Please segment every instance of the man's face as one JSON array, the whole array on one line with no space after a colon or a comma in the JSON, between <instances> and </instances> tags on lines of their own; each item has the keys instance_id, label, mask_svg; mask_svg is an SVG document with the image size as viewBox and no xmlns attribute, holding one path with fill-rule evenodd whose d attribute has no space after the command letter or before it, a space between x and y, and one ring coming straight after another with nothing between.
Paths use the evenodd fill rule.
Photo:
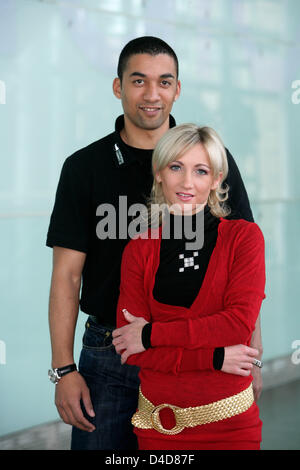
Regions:
<instances>
[{"instance_id":1,"label":"man's face","mask_svg":"<svg viewBox=\"0 0 300 470\"><path fill-rule=\"evenodd\" d=\"M174 102L180 94L180 83L177 79L176 68L174 59L170 56L166 54L160 54L153 56L146 54L138 54L131 56L123 73L122 85L117 77L114 82L114 93L121 100L125 115L133 125L141 129L152 130L160 128L168 118Z\"/></svg>"}]
</instances>

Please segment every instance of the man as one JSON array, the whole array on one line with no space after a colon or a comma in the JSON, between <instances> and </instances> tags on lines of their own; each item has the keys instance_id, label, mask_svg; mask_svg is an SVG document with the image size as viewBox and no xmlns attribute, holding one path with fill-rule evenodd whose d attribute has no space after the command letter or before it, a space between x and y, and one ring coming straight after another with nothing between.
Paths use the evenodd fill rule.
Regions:
<instances>
[{"instance_id":1,"label":"man","mask_svg":"<svg viewBox=\"0 0 300 470\"><path fill-rule=\"evenodd\" d=\"M132 430L130 419L136 408L139 382L137 368L122 364L112 344L112 332L115 327L122 252L129 237L124 235L123 222L129 223L119 197L126 197L127 207L139 202L144 204L152 185L151 160L152 150L160 138L176 122L170 114L174 102L179 97L181 86L178 77L178 62L174 51L163 41L157 38L146 37L133 40L124 47L119 59L118 76L113 83L113 92L122 103L125 114L117 119L115 132L75 153L65 160L58 186L46 244L53 248L53 271L51 284L49 308L49 319L52 349L52 368L52 378L56 383L56 405L62 419L73 426L71 449L136 449L136 440ZM230 202L234 216L252 220L252 215L244 185L232 156L228 152L229 168ZM99 240L97 228L104 214L100 208L104 203L112 205L116 211L116 232L119 236ZM78 372L74 363L73 344L79 306L81 310L88 315ZM82 289L80 298L81 278Z\"/></svg>"}]
</instances>

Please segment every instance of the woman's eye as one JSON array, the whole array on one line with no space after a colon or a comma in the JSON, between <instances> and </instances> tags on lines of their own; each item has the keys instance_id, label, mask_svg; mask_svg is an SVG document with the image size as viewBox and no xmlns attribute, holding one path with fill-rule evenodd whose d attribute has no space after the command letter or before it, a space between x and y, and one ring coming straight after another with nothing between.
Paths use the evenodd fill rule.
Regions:
<instances>
[{"instance_id":1,"label":"woman's eye","mask_svg":"<svg viewBox=\"0 0 300 470\"><path fill-rule=\"evenodd\" d=\"M174 165L176 164L172 165L169 167L172 171L178 171L182 168L178 165Z\"/></svg>"},{"instance_id":2,"label":"woman's eye","mask_svg":"<svg viewBox=\"0 0 300 470\"><path fill-rule=\"evenodd\" d=\"M206 175L207 173L207 171L203 169L197 169L196 172L197 174L202 175Z\"/></svg>"}]
</instances>

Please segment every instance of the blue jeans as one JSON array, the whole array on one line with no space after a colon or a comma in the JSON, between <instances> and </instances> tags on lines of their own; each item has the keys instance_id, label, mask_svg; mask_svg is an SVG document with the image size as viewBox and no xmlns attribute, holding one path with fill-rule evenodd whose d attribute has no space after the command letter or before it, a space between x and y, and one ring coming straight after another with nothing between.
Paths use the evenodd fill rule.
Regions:
<instances>
[{"instance_id":1,"label":"blue jeans","mask_svg":"<svg viewBox=\"0 0 300 470\"><path fill-rule=\"evenodd\" d=\"M91 398L95 413L95 418L88 417L82 405L84 416L95 425L96 430L91 433L73 427L72 434L71 450L137 450L137 440L131 422L131 417L136 411L138 399L139 380L138 375L139 368L134 366L121 365L120 358L112 344L112 330L96 323L89 317L86 323L86 327L83 339L83 346L80 357L79 366L79 371L84 378L90 391Z\"/></svg>"}]
</instances>

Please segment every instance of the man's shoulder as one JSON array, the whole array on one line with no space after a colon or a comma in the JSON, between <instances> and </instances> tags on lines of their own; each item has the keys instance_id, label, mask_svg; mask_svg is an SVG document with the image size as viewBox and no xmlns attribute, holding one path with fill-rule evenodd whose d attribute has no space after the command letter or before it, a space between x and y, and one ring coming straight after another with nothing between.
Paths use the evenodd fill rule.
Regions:
<instances>
[{"instance_id":1,"label":"man's shoulder","mask_svg":"<svg viewBox=\"0 0 300 470\"><path fill-rule=\"evenodd\" d=\"M101 159L105 159L105 156L109 154L113 149L114 136L114 132L113 132L101 138L72 153L67 159L70 162L78 162L87 163L98 157L101 153Z\"/></svg>"},{"instance_id":2,"label":"man's shoulder","mask_svg":"<svg viewBox=\"0 0 300 470\"><path fill-rule=\"evenodd\" d=\"M231 219L233 220L226 219L222 219L222 225L223 233L229 238L243 238L254 237L259 238L263 237L262 232L259 226L254 222L247 221L243 219Z\"/></svg>"}]
</instances>

